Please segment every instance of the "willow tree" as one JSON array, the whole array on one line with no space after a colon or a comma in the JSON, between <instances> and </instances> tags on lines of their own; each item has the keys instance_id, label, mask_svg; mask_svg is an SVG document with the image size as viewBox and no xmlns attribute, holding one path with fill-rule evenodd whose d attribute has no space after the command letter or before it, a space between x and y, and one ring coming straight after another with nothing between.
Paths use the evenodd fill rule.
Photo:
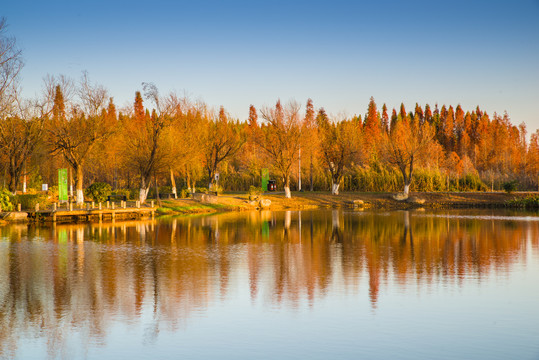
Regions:
<instances>
[{"instance_id":1,"label":"willow tree","mask_svg":"<svg viewBox=\"0 0 539 360\"><path fill-rule=\"evenodd\" d=\"M434 132L428 121L421 122L417 115L412 119L406 117L397 121L386 136L384 143L384 148L387 161L398 168L403 177L404 188L403 193L408 197L413 174L414 166L427 157L429 148L434 142Z\"/></svg>"},{"instance_id":2,"label":"willow tree","mask_svg":"<svg viewBox=\"0 0 539 360\"><path fill-rule=\"evenodd\" d=\"M279 100L276 104L275 108L265 108L261 110L261 116L266 122L260 129L260 145L265 151L274 169L282 178L286 198L291 198L290 183L290 177L293 164L297 161L300 147L301 132L303 124L299 115L300 106L294 102L290 102L284 109Z\"/></svg>"},{"instance_id":3,"label":"willow tree","mask_svg":"<svg viewBox=\"0 0 539 360\"><path fill-rule=\"evenodd\" d=\"M322 107L319 112L316 118L320 143L321 152L327 167L331 175L332 183L331 192L334 196L339 194L339 186L346 169L359 159L360 151L362 149L360 131L355 122L346 120L337 122L331 122Z\"/></svg>"}]
</instances>

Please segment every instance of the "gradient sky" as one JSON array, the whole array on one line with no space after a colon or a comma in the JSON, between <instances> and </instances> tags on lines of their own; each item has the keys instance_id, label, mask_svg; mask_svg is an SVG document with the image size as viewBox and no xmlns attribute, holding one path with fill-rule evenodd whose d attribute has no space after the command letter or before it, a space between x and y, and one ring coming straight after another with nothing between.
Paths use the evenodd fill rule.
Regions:
<instances>
[{"instance_id":1,"label":"gradient sky","mask_svg":"<svg viewBox=\"0 0 539 360\"><path fill-rule=\"evenodd\" d=\"M91 80L106 86L118 107L129 106L142 82L154 82L163 95L171 91L203 100L212 107L224 106L230 114L242 120L247 119L249 105L272 106L278 98L285 102L293 98L303 104L311 97L316 108L323 107L331 114L364 114L372 95L380 108L385 102L390 109L404 103L409 112L418 103L462 105L465 110L472 110L478 105L490 114L508 112L513 124L525 122L530 133L539 127L539 0L409 1L186 1L44 1L10 0L0 5L0 16L6 17L9 25L8 33L16 38L25 60L22 76L23 94L29 98L40 93L44 76L64 74L79 79L82 71L87 70Z\"/></svg>"}]
</instances>

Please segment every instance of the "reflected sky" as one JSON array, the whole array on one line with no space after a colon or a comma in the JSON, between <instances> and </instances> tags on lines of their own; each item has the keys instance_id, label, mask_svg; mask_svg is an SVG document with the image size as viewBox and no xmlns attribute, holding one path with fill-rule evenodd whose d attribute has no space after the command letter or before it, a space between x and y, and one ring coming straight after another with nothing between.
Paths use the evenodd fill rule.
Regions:
<instances>
[{"instance_id":1,"label":"reflected sky","mask_svg":"<svg viewBox=\"0 0 539 360\"><path fill-rule=\"evenodd\" d=\"M501 211L381 212L325 211L248 212L211 216L110 223L37 226L13 225L0 228L0 356L11 358L171 358L355 358L536 359L539 355L539 223L534 215Z\"/></svg>"}]
</instances>

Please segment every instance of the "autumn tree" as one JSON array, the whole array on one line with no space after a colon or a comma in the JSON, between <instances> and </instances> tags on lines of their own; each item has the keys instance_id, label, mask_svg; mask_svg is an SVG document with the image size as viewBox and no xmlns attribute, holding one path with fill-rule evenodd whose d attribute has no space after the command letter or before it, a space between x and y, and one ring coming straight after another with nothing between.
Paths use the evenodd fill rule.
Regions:
<instances>
[{"instance_id":1,"label":"autumn tree","mask_svg":"<svg viewBox=\"0 0 539 360\"><path fill-rule=\"evenodd\" d=\"M404 194L408 196L415 164L427 156L427 151L433 140L434 135L431 127L428 122L421 122L417 120L404 119L397 121L394 128L392 128L385 142L385 153L387 161L398 168L403 177L404 187Z\"/></svg>"},{"instance_id":2,"label":"autumn tree","mask_svg":"<svg viewBox=\"0 0 539 360\"><path fill-rule=\"evenodd\" d=\"M91 85L86 74L84 73L77 91L81 101L81 111L74 106L70 113L66 112L64 97L61 86L57 85L55 89L54 102L52 110L52 117L47 123L48 140L51 146L52 153L60 153L75 172L76 188L76 201L79 205L84 202L84 194L83 190L84 180L84 167L89 154L97 143L107 138L113 130L102 111L106 107L107 92L101 85Z\"/></svg>"},{"instance_id":3,"label":"autumn tree","mask_svg":"<svg viewBox=\"0 0 539 360\"><path fill-rule=\"evenodd\" d=\"M366 145L370 152L376 152L376 147L379 141L381 134L381 123L377 108L375 101L371 96L368 107L368 111L365 117L364 126L364 132L366 141Z\"/></svg>"},{"instance_id":4,"label":"autumn tree","mask_svg":"<svg viewBox=\"0 0 539 360\"><path fill-rule=\"evenodd\" d=\"M346 168L352 165L358 154L361 148L360 143L359 132L354 122L346 120L335 122L330 121L323 108L321 108L316 119L318 126L318 132L320 140L321 151L327 167L331 175L332 182L331 191L333 195L339 195L339 186Z\"/></svg>"},{"instance_id":5,"label":"autumn tree","mask_svg":"<svg viewBox=\"0 0 539 360\"><path fill-rule=\"evenodd\" d=\"M27 120L15 115L15 117L8 117L4 119L0 119L0 152L7 160L7 171L9 175L9 190L15 194L18 188L20 179L25 171L25 165L29 160L40 141L43 130L43 120L39 118L32 118Z\"/></svg>"},{"instance_id":6,"label":"autumn tree","mask_svg":"<svg viewBox=\"0 0 539 360\"><path fill-rule=\"evenodd\" d=\"M170 143L167 138L167 131L171 122L169 110L160 97L157 87L151 83L143 83L144 95L146 99L151 101L155 107L150 114L149 110L144 110L142 95L138 90L135 94L135 100L133 106L133 113L132 117L122 117L122 128L125 133L123 139L122 154L128 167L138 172L140 178L139 187L139 199L141 203L145 202L147 198L151 183L151 177L155 174L158 169L165 169L169 170L169 165L171 157L171 153L167 148Z\"/></svg>"},{"instance_id":7,"label":"autumn tree","mask_svg":"<svg viewBox=\"0 0 539 360\"><path fill-rule=\"evenodd\" d=\"M227 159L233 156L241 147L245 141L245 137L241 132L239 126L232 121L229 121L228 117L223 107L221 107L217 118L208 119L205 135L201 140L205 157L205 164L209 180L209 189L211 189L215 183L215 175L220 164Z\"/></svg>"},{"instance_id":8,"label":"autumn tree","mask_svg":"<svg viewBox=\"0 0 539 360\"><path fill-rule=\"evenodd\" d=\"M291 198L290 183L290 177L293 164L297 161L300 144L300 140L302 127L302 122L299 115L299 105L295 102L290 102L284 109L279 99L274 108L265 108L261 110L262 118L267 122L261 129L261 138L260 145L265 151L274 168L282 178L286 198Z\"/></svg>"}]
</instances>

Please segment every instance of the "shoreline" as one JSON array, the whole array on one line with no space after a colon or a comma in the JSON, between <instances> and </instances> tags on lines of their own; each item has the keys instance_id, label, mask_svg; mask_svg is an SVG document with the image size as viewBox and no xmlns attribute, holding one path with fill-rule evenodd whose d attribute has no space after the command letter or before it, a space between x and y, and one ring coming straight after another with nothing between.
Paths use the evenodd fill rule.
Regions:
<instances>
[{"instance_id":1,"label":"shoreline","mask_svg":"<svg viewBox=\"0 0 539 360\"><path fill-rule=\"evenodd\" d=\"M270 200L272 205L265 209L276 211L339 208L374 210L405 210L422 208L427 209L454 209L519 208L508 204L511 200L537 196L538 192L516 192L512 193L498 192L427 192L411 193L408 200L394 200L395 193L372 193L344 192L338 195L333 195L329 192L293 192L291 199L286 199L283 193L265 193L259 198ZM248 193L226 193L218 196L212 195L196 199L171 199L159 201L155 210L156 216L199 216L229 212L236 212L260 210L259 201L250 201ZM33 222L31 210L30 212L18 212L2 213L0 220L0 225L16 222Z\"/></svg>"},{"instance_id":2,"label":"shoreline","mask_svg":"<svg viewBox=\"0 0 539 360\"><path fill-rule=\"evenodd\" d=\"M411 193L408 200L400 201L393 198L397 193L369 193L347 192L332 196L330 192L293 192L291 200L284 198L284 194L278 193L265 193L259 198L271 200L271 205L266 209L275 211L284 210L295 210L337 208L359 208L367 210L402 210L422 208L431 209L516 208L507 203L512 200L525 198L539 193L535 192L516 192L512 193L498 192L447 192ZM159 215L192 215L211 214L223 212L259 210L258 201L254 202L249 201L249 195L245 193L227 193L211 197L211 202L186 199L164 200L157 210Z\"/></svg>"}]
</instances>

